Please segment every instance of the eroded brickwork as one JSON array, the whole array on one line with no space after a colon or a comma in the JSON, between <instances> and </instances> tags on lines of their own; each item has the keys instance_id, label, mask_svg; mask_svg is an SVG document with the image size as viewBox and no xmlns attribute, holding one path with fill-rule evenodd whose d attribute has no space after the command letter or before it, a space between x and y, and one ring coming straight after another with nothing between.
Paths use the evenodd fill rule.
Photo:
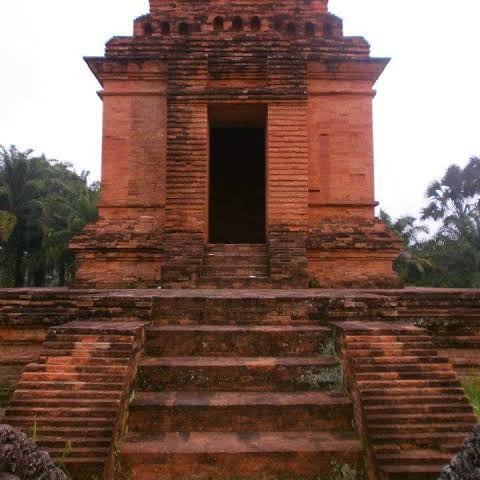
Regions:
<instances>
[{"instance_id":1,"label":"eroded brickwork","mask_svg":"<svg viewBox=\"0 0 480 480\"><path fill-rule=\"evenodd\" d=\"M104 58L87 58L88 65L101 83L104 106L104 139L100 220L74 240L72 247L80 261L79 285L101 287L196 286L209 263L206 258L209 251L210 128L212 124L211 111L222 112L222 127L240 123L245 127L258 126L259 118L239 119L239 105L267 112L264 122L266 175L265 183L266 217L265 235L268 257L268 278L273 286L306 286L309 275L323 286L393 286L398 284L390 266L401 245L391 232L374 220L372 113L373 86L388 61L371 58L369 44L361 37L344 37L341 19L328 12L328 0L279 0L273 5L244 0L234 2L181 0L168 2L150 0L150 13L135 20L133 37L115 37L108 42Z\"/></svg>"}]
</instances>

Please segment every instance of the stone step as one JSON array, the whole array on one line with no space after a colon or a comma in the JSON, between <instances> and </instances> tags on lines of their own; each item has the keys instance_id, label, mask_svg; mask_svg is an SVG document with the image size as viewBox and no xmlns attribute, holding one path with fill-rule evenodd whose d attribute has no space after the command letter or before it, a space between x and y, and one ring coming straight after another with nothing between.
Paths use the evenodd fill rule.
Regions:
<instances>
[{"instance_id":1,"label":"stone step","mask_svg":"<svg viewBox=\"0 0 480 480\"><path fill-rule=\"evenodd\" d=\"M96 447L90 446L88 447L72 447L69 451L68 457L71 459L80 458L90 458L98 460L102 459L104 461L109 452L109 447ZM48 448L46 449L50 455L53 460L62 459L65 451L65 446L58 448L59 447Z\"/></svg>"},{"instance_id":2,"label":"stone step","mask_svg":"<svg viewBox=\"0 0 480 480\"><path fill-rule=\"evenodd\" d=\"M31 372L27 371L23 372L21 379L22 382L63 382L61 381L69 382L73 381L80 382L96 383L113 384L117 385L126 376L120 372L115 374L107 373L108 374L80 373L73 373L69 372L65 373L59 373L54 371L50 372Z\"/></svg>"},{"instance_id":3,"label":"stone step","mask_svg":"<svg viewBox=\"0 0 480 480\"><path fill-rule=\"evenodd\" d=\"M80 426L67 423L66 425L56 425L58 426L45 425L44 429L42 425L37 425L37 435L51 438L67 439L72 438L80 438L91 439L104 437L112 439L113 429L112 425L107 426L103 425L84 425ZM23 426L18 427L28 435L32 435L32 428L33 424L27 423ZM17 424L20 421L16 420Z\"/></svg>"},{"instance_id":4,"label":"stone step","mask_svg":"<svg viewBox=\"0 0 480 480\"><path fill-rule=\"evenodd\" d=\"M103 427L113 429L112 417L96 417L92 416L80 417L53 417L49 416L43 417L37 417L27 416L19 417L9 416L9 424L13 426L23 427L21 429L30 428L30 432L36 422L37 429L44 433L50 432L51 427L57 427L68 428L82 425L84 429L87 427Z\"/></svg>"},{"instance_id":5,"label":"stone step","mask_svg":"<svg viewBox=\"0 0 480 480\"><path fill-rule=\"evenodd\" d=\"M364 405L364 411L367 415L378 414L399 414L403 413L408 414L419 414L423 413L427 414L436 413L444 413L448 414L453 413L471 413L471 407L468 403L465 398L462 398L456 402L451 400L441 404L431 404L427 401L417 402L398 402L397 404L383 405Z\"/></svg>"},{"instance_id":6,"label":"stone step","mask_svg":"<svg viewBox=\"0 0 480 480\"><path fill-rule=\"evenodd\" d=\"M421 335L427 335L428 333L426 329L417 327L410 323L398 322L394 322L390 323L386 322L374 322L352 321L345 322L332 322L333 325L343 333L343 337L347 340L352 337L363 336L370 337L387 336L398 336L405 337Z\"/></svg>"},{"instance_id":7,"label":"stone step","mask_svg":"<svg viewBox=\"0 0 480 480\"><path fill-rule=\"evenodd\" d=\"M350 362L356 366L357 369L367 365L371 365L374 368L385 366L398 366L412 364L448 364L448 359L446 358L429 355L424 357L416 356L399 356L387 357L383 356L377 357L363 357L350 359Z\"/></svg>"},{"instance_id":8,"label":"stone step","mask_svg":"<svg viewBox=\"0 0 480 480\"><path fill-rule=\"evenodd\" d=\"M130 345L135 341L135 337L132 335L88 335L69 333L50 333L47 337L46 341L50 343L89 343L87 344L96 343L102 343L100 344L109 343L126 343Z\"/></svg>"},{"instance_id":9,"label":"stone step","mask_svg":"<svg viewBox=\"0 0 480 480\"><path fill-rule=\"evenodd\" d=\"M137 392L130 406L129 421L129 432L151 432L193 431L210 432L292 431L332 430L330 431L351 431L352 419L352 404L348 397L342 394L319 392L297 392L293 393L205 392Z\"/></svg>"},{"instance_id":10,"label":"stone step","mask_svg":"<svg viewBox=\"0 0 480 480\"><path fill-rule=\"evenodd\" d=\"M113 399L104 396L101 398L85 398L85 396L74 398L63 398L59 397L53 398L47 398L43 395L39 396L35 396L31 394L29 398L20 398L15 395L10 402L9 406L12 408L39 408L43 407L56 408L87 407L91 409L102 408L108 408L116 410L120 403L120 399Z\"/></svg>"},{"instance_id":11,"label":"stone step","mask_svg":"<svg viewBox=\"0 0 480 480\"><path fill-rule=\"evenodd\" d=\"M413 335L406 334L404 335L377 335L373 336L367 335L347 335L344 337L344 341L350 343L350 342L363 344L368 346L373 343L394 343L417 342L429 342L432 340L430 335L421 334L417 334Z\"/></svg>"},{"instance_id":12,"label":"stone step","mask_svg":"<svg viewBox=\"0 0 480 480\"><path fill-rule=\"evenodd\" d=\"M101 321L97 319L92 321L88 321L80 320L67 323L63 325L54 327L53 334L62 335L62 334L71 335L93 336L103 335L114 336L118 338L127 337L137 337L140 333L142 328L146 323L138 320L120 320L112 322L106 321ZM122 308L120 305L107 305L105 305L113 313L117 311L121 314ZM87 314L92 315L92 309L90 308Z\"/></svg>"},{"instance_id":13,"label":"stone step","mask_svg":"<svg viewBox=\"0 0 480 480\"><path fill-rule=\"evenodd\" d=\"M477 350L474 355L464 355L460 354L455 356L450 356L450 361L455 368L462 369L480 369L480 359Z\"/></svg>"},{"instance_id":14,"label":"stone step","mask_svg":"<svg viewBox=\"0 0 480 480\"><path fill-rule=\"evenodd\" d=\"M127 355L123 358L113 358L109 356L101 357L87 355L83 356L73 355L67 355L63 356L52 356L46 357L44 356L40 357L39 361L48 365L53 365L57 366L74 364L77 366L85 365L106 366L129 366L130 362L130 358Z\"/></svg>"},{"instance_id":15,"label":"stone step","mask_svg":"<svg viewBox=\"0 0 480 480\"><path fill-rule=\"evenodd\" d=\"M463 336L458 335L458 336L439 337L435 338L435 343L444 347L448 347L471 348L476 348L480 347L480 335L468 336L467 335Z\"/></svg>"},{"instance_id":16,"label":"stone step","mask_svg":"<svg viewBox=\"0 0 480 480\"><path fill-rule=\"evenodd\" d=\"M369 433L373 438L378 434L405 434L428 433L450 433L452 432L461 433L465 432L467 434L471 432L472 426L471 418L462 418L457 421L454 418L451 422L445 423L441 421L445 419L445 415L442 415L440 419L437 417L435 422L425 422L421 424L417 422L411 423L410 419L405 421L404 423L395 423L393 418L389 424L387 418L382 419L384 423L369 424L368 427Z\"/></svg>"},{"instance_id":17,"label":"stone step","mask_svg":"<svg viewBox=\"0 0 480 480\"><path fill-rule=\"evenodd\" d=\"M389 348L379 349L374 350L370 349L355 350L352 358L356 359L365 358L392 358L396 357L400 358L407 357L419 357L434 356L438 354L438 351L434 348L424 349L396 348L397 349Z\"/></svg>"},{"instance_id":18,"label":"stone step","mask_svg":"<svg viewBox=\"0 0 480 480\"><path fill-rule=\"evenodd\" d=\"M333 388L340 380L339 366L337 358L329 356L317 357L258 357L254 358L242 357L145 357L140 362L137 377L139 388L148 391L179 390L194 390L229 391L234 390L269 391L276 390L281 391L326 389Z\"/></svg>"},{"instance_id":19,"label":"stone step","mask_svg":"<svg viewBox=\"0 0 480 480\"><path fill-rule=\"evenodd\" d=\"M437 480L443 467L436 465L425 465L421 463L416 465L394 465L382 466L380 469L380 474L383 475L382 479L389 480Z\"/></svg>"},{"instance_id":20,"label":"stone step","mask_svg":"<svg viewBox=\"0 0 480 480\"><path fill-rule=\"evenodd\" d=\"M43 448L52 449L57 449L64 448L68 441L74 449L84 448L99 447L105 449L110 447L112 440L111 436L104 436L92 435L91 437L85 436L74 436L70 435L62 436L58 436L38 435L38 439L37 443Z\"/></svg>"},{"instance_id":21,"label":"stone step","mask_svg":"<svg viewBox=\"0 0 480 480\"><path fill-rule=\"evenodd\" d=\"M266 253L251 253L247 252L245 253L239 252L235 253L213 252L204 256L205 265L208 266L239 265L237 266L259 265L266 266L268 259Z\"/></svg>"},{"instance_id":22,"label":"stone step","mask_svg":"<svg viewBox=\"0 0 480 480\"><path fill-rule=\"evenodd\" d=\"M349 343L346 349L354 355L356 350L367 350L371 352L380 351L388 352L397 349L397 350L434 349L435 347L433 341L427 341L419 342L415 341L409 342L380 342L376 342L366 343Z\"/></svg>"},{"instance_id":23,"label":"stone step","mask_svg":"<svg viewBox=\"0 0 480 480\"><path fill-rule=\"evenodd\" d=\"M65 390L66 389L58 390L33 390L27 389L16 389L13 398L16 400L24 400L33 399L34 401L43 399L47 400L84 400L86 401L100 399L100 400L107 399L110 401L119 401L123 393L109 390L95 390L91 391L82 389L77 390L73 389Z\"/></svg>"},{"instance_id":24,"label":"stone step","mask_svg":"<svg viewBox=\"0 0 480 480\"><path fill-rule=\"evenodd\" d=\"M27 381L21 378L17 385L17 389L24 390L34 390L39 391L48 390L77 391L81 390L92 391L115 391L113 392L123 391L124 383L117 383L86 381L76 381L66 380L62 381L57 379L56 381L51 379L42 381L36 380L31 380Z\"/></svg>"},{"instance_id":25,"label":"stone step","mask_svg":"<svg viewBox=\"0 0 480 480\"><path fill-rule=\"evenodd\" d=\"M205 276L199 278L198 285L199 289L238 289L267 288L271 288L270 278L266 276L238 277L231 277L225 278Z\"/></svg>"},{"instance_id":26,"label":"stone step","mask_svg":"<svg viewBox=\"0 0 480 480\"><path fill-rule=\"evenodd\" d=\"M457 452L467 437L469 433L457 432L415 432L401 433L371 434L371 438L375 443L374 449L376 452L397 451L420 447L445 451L451 445L455 446Z\"/></svg>"},{"instance_id":27,"label":"stone step","mask_svg":"<svg viewBox=\"0 0 480 480\"><path fill-rule=\"evenodd\" d=\"M252 263L245 265L237 265L226 258L226 264L205 265L200 268L200 273L203 277L240 278L253 276L260 277L268 277L269 269L266 263L261 264Z\"/></svg>"},{"instance_id":28,"label":"stone step","mask_svg":"<svg viewBox=\"0 0 480 480\"><path fill-rule=\"evenodd\" d=\"M107 374L112 376L112 377L125 375L128 371L128 366L124 365L105 365L83 364L78 364L74 365L72 360L71 364L52 364L48 363L42 364L37 364L33 363L28 365L24 370L24 373L37 373L80 374Z\"/></svg>"},{"instance_id":29,"label":"stone step","mask_svg":"<svg viewBox=\"0 0 480 480\"><path fill-rule=\"evenodd\" d=\"M358 364L355 369L356 375L360 375L366 373L377 373L381 374L396 373L408 373L412 372L433 374L449 372L450 373L454 371L450 363L442 361L438 363L431 362L427 363L414 363L392 364L385 364L381 365L377 364L373 365L363 364Z\"/></svg>"},{"instance_id":30,"label":"stone step","mask_svg":"<svg viewBox=\"0 0 480 480\"><path fill-rule=\"evenodd\" d=\"M391 385L391 384L384 388L362 389L362 399L368 400L370 398L380 396L387 396L394 399L403 395L434 395L440 397L454 395L464 395L464 390L460 385L453 387L430 387L404 386L396 387Z\"/></svg>"},{"instance_id":31,"label":"stone step","mask_svg":"<svg viewBox=\"0 0 480 480\"><path fill-rule=\"evenodd\" d=\"M443 380L447 380L458 381L455 372L451 369L444 371L423 371L420 367L417 372L413 371L397 372L382 372L360 373L355 373L354 376L357 382L395 380L403 381L410 380L416 380L425 381L434 380L438 381Z\"/></svg>"},{"instance_id":32,"label":"stone step","mask_svg":"<svg viewBox=\"0 0 480 480\"><path fill-rule=\"evenodd\" d=\"M70 477L76 480L93 480L102 477L105 465L105 455L97 457L75 457L60 459L67 469L70 475Z\"/></svg>"},{"instance_id":33,"label":"stone step","mask_svg":"<svg viewBox=\"0 0 480 480\"><path fill-rule=\"evenodd\" d=\"M417 450L407 450L395 453L378 453L376 457L384 466L393 465L415 465L422 464L439 466L439 471L446 465L450 463L451 457L449 454L429 449L421 449Z\"/></svg>"},{"instance_id":34,"label":"stone step","mask_svg":"<svg viewBox=\"0 0 480 480\"><path fill-rule=\"evenodd\" d=\"M416 391L408 395L399 396L396 394L372 396L365 396L362 401L365 408L372 406L382 406L399 405L404 406L409 405L416 406L425 404L430 405L447 405L450 403L458 401L462 402L466 402L466 397L460 390L460 394L448 395L431 395L423 394L422 391Z\"/></svg>"},{"instance_id":35,"label":"stone step","mask_svg":"<svg viewBox=\"0 0 480 480\"><path fill-rule=\"evenodd\" d=\"M362 464L362 453L359 442L350 434L342 434L326 432L260 432L246 433L189 432L184 434L180 433L168 433L157 436L129 435L121 448L121 460L123 464L130 467L134 477L149 480L160 478L167 480L176 480L222 478L254 479L263 478L298 478L313 480L324 474L328 479L332 472L332 460L358 469Z\"/></svg>"},{"instance_id":36,"label":"stone step","mask_svg":"<svg viewBox=\"0 0 480 480\"><path fill-rule=\"evenodd\" d=\"M420 431L421 425L444 421L444 425L451 424L471 422L475 423L475 417L471 408L466 412L452 412L447 418L444 413L392 413L384 414L367 411L366 416L370 427L393 424L396 420L400 425L401 423L410 425L417 424Z\"/></svg>"},{"instance_id":37,"label":"stone step","mask_svg":"<svg viewBox=\"0 0 480 480\"><path fill-rule=\"evenodd\" d=\"M317 355L323 351L331 333L329 327L305 326L233 326L211 325L169 325L150 328L147 332L146 351L148 355L169 356L183 355L196 356L218 356L222 355L235 356L275 356L282 355L293 356Z\"/></svg>"},{"instance_id":38,"label":"stone step","mask_svg":"<svg viewBox=\"0 0 480 480\"><path fill-rule=\"evenodd\" d=\"M365 380L356 380L360 391L377 391L381 389L391 389L414 388L419 389L428 388L461 387L459 380L455 379L396 379L393 384L392 379L370 380L363 379Z\"/></svg>"},{"instance_id":39,"label":"stone step","mask_svg":"<svg viewBox=\"0 0 480 480\"><path fill-rule=\"evenodd\" d=\"M52 342L46 341L43 345L44 351L57 350L67 350L80 349L86 351L111 351L109 350L130 352L134 349L131 343L123 342L80 342L82 341L74 342L64 342L58 341Z\"/></svg>"},{"instance_id":40,"label":"stone step","mask_svg":"<svg viewBox=\"0 0 480 480\"><path fill-rule=\"evenodd\" d=\"M54 348L44 351L40 358L41 361L58 357L81 358L95 359L98 358L107 358L113 361L121 361L125 359L129 359L132 355L132 351L120 350L108 350L100 349L96 350L80 348Z\"/></svg>"},{"instance_id":41,"label":"stone step","mask_svg":"<svg viewBox=\"0 0 480 480\"><path fill-rule=\"evenodd\" d=\"M48 417L61 418L82 418L90 415L94 417L111 419L116 417L118 412L116 407L99 407L88 407L68 406L64 407L60 406L45 405L44 407L22 406L16 404L10 405L6 412L5 418L7 419L11 417L24 417L31 415L44 418Z\"/></svg>"},{"instance_id":42,"label":"stone step","mask_svg":"<svg viewBox=\"0 0 480 480\"><path fill-rule=\"evenodd\" d=\"M206 255L223 253L226 254L247 254L266 255L267 251L267 247L266 244L206 244L205 251Z\"/></svg>"},{"instance_id":43,"label":"stone step","mask_svg":"<svg viewBox=\"0 0 480 480\"><path fill-rule=\"evenodd\" d=\"M362 415L363 429L367 434L368 444L375 460L379 480L436 479L443 466L449 462L455 449L460 447L462 439L471 431L476 419L458 380L456 373L451 364L435 351L433 339L422 329L414 333L411 329L405 329L401 335L393 334L376 338L371 333L382 324L366 322L366 328L362 329L359 322L347 322L342 326L335 324L344 334L343 343L350 370L349 379L353 380L353 385ZM352 328L356 330L356 336L350 335ZM390 325L383 324L387 330Z\"/></svg>"}]
</instances>

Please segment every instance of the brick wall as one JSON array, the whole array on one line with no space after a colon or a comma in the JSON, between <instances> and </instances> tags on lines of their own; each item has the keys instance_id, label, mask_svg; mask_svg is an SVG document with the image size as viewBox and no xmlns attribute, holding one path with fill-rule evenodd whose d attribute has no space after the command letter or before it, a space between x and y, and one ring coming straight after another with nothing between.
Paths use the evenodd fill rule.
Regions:
<instances>
[{"instance_id":1,"label":"brick wall","mask_svg":"<svg viewBox=\"0 0 480 480\"><path fill-rule=\"evenodd\" d=\"M371 287L375 286L392 287L399 286L398 278L392 268L392 263L402 248L402 243L396 235L374 218L375 197L374 188L372 113L373 86L388 61L384 59L363 59L357 60L323 62L310 62L308 66L308 120L309 142L309 202L308 273L323 287Z\"/></svg>"},{"instance_id":2,"label":"brick wall","mask_svg":"<svg viewBox=\"0 0 480 480\"><path fill-rule=\"evenodd\" d=\"M100 220L88 228L71 243L80 261L79 285L101 287L195 286L208 238L208 110L210 105L257 104L268 107L267 134L267 238L271 276L275 285L306 285L307 274L321 277L324 285L369 285L382 278L382 285L395 283L390 264L398 249L390 244L387 253L376 247L374 255L352 243L346 251L314 247L322 236L323 223L340 226L333 238L340 239L344 228L364 228L362 222L373 222L372 86L387 62L383 59L371 59L368 43L361 37L344 37L341 20L328 12L328 0L279 0L273 5L244 0L229 2L184 0L169 2L150 0L151 12L135 20L133 37L114 37L107 43L105 57L86 58L88 64L103 86L104 116L104 139ZM368 268L361 268L362 262L369 262Z\"/></svg>"},{"instance_id":3,"label":"brick wall","mask_svg":"<svg viewBox=\"0 0 480 480\"><path fill-rule=\"evenodd\" d=\"M305 101L270 105L268 112L267 155L267 219L269 243L270 267L272 280L281 284L295 284L299 286L306 285L306 231L308 219L308 161L307 128L307 106Z\"/></svg>"}]
</instances>

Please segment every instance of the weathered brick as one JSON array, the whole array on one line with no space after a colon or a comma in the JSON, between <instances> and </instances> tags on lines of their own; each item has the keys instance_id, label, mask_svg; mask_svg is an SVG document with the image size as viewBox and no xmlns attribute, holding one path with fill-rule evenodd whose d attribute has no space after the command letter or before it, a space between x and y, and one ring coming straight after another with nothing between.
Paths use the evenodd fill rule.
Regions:
<instances>
[{"instance_id":1,"label":"weathered brick","mask_svg":"<svg viewBox=\"0 0 480 480\"><path fill-rule=\"evenodd\" d=\"M305 286L308 275L316 277L323 286L392 286L398 284L391 265L402 244L383 226L376 234L373 163L372 112L373 85L389 60L371 58L369 45L363 38L343 36L342 20L328 12L328 0L279 0L273 5L244 0L232 2L150 1L150 13L135 20L133 37L115 37L107 43L105 57L85 59L103 87L104 114L102 188L99 222L86 228L70 245L80 261L78 285L102 287L198 286L209 240L209 111L212 106L238 110L239 105L265 108L266 114L266 240L270 279L275 286ZM349 227L361 232L345 243L343 238Z\"/></svg>"}]
</instances>

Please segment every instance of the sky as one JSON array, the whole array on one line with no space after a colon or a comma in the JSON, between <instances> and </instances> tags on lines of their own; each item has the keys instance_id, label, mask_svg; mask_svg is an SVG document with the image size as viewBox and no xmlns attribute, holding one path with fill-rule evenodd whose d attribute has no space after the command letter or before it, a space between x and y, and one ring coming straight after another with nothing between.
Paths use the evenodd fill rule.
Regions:
<instances>
[{"instance_id":1,"label":"sky","mask_svg":"<svg viewBox=\"0 0 480 480\"><path fill-rule=\"evenodd\" d=\"M431 181L441 176L452 162L464 166L472 155L480 155L480 64L478 26L480 15L480 0L330 0L330 11L344 19L345 35L362 35L371 43L373 56L392 57L391 62L376 85L377 95L374 101L374 119L376 198L384 209L395 217L407 214L417 215L425 203L424 192ZM102 103L95 93L100 87L81 58L85 55L102 55L105 42L114 35L131 35L133 18L148 11L148 0L84 0L77 2L62 0L0 0L0 145L14 144L23 149L32 148L37 153L45 153L48 157L71 162L78 171L90 170L92 181L100 177Z\"/></svg>"}]
</instances>

